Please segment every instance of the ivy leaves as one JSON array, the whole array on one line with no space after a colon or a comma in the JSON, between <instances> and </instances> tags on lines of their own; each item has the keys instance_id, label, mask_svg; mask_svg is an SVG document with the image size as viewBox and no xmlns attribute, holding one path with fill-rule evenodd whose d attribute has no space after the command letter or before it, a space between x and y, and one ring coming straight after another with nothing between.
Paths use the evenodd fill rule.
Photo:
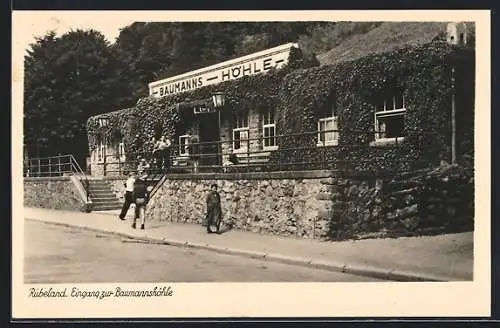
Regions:
<instances>
[{"instance_id":1,"label":"ivy leaves","mask_svg":"<svg viewBox=\"0 0 500 328\"><path fill-rule=\"evenodd\" d=\"M443 42L434 42L418 47L407 47L393 52L365 57L355 61L305 70L294 71L285 77L279 94L279 108L277 120L277 130L281 133L304 133L315 129L314 125L323 113L319 109L330 106L337 108L340 121L340 146L345 148L344 155L336 153L335 148L329 147L327 151L332 161L343 157L352 163L352 169L359 171L386 169L405 166L403 158L421 159L425 157L429 164L435 163L449 152L448 142L449 130L449 101L451 93L450 76L451 63L459 63L470 66L473 53L464 49L457 49ZM405 124L407 136L402 147L377 149L369 147L352 150L353 145L367 145L373 138L374 112L380 110L381 96L396 90L403 92L407 109ZM280 146L283 149L297 146L297 139L284 139ZM309 140L303 139L301 146L315 147L313 138ZM292 154L290 160L297 161L304 157L305 152ZM315 155L318 159L325 150L318 150ZM327 97L334 92L335 98Z\"/></svg>"},{"instance_id":2,"label":"ivy leaves","mask_svg":"<svg viewBox=\"0 0 500 328\"><path fill-rule=\"evenodd\" d=\"M200 102L211 106L211 96L216 91L224 91L227 105L232 111L272 107L276 109L277 131L278 135L316 131L318 119L330 108L336 107L340 126L340 143L338 148L330 147L320 150L316 149L316 134L311 134L306 137L280 138L280 149L308 146L314 151L296 150L281 154L281 160L300 162L305 158L317 161L324 156L330 160L341 159L354 163L350 169L361 171L407 167L403 159L419 159L430 154L428 165L448 152L447 140L449 115L447 111L451 89L449 70L452 62L467 66L472 64L469 59L474 53L457 49L442 42L435 42L418 47L407 47L393 52L365 57L358 60L331 66L316 67L305 69L297 67L298 56L283 69L227 82L161 98L141 98L133 108L108 114L113 129L118 129L122 132L127 153L149 151L151 137L158 137L158 132L172 138L192 123L192 107ZM407 110L405 120L406 138L402 146L393 148L378 148L368 147L353 149L353 145L367 145L373 138L374 112L380 109L382 96L395 90L403 91ZM88 121L89 143L96 142L95 134L101 133L96 127L96 117ZM277 154L273 154L270 160L277 162Z\"/></svg>"},{"instance_id":3,"label":"ivy leaves","mask_svg":"<svg viewBox=\"0 0 500 328\"><path fill-rule=\"evenodd\" d=\"M192 107L200 104L212 106L211 97L215 91L224 91L226 103L233 111L253 109L265 107L276 107L277 105L279 91L283 77L299 64L292 64L301 58L300 53L294 52L294 57L289 59L290 64L279 70L273 70L261 75L246 76L237 80L229 81L216 85L211 85L191 91L159 98L147 97L139 99L135 107L126 110L104 114L110 121L109 129L100 131L96 122L101 116L92 117L87 123L87 127L89 138L90 148L94 150L99 134L103 137L110 137L110 133L116 129L120 130L125 142L125 150L127 154L151 151L152 144L149 142L153 137L157 138L162 134L172 139L187 128L192 122Z\"/></svg>"}]
</instances>

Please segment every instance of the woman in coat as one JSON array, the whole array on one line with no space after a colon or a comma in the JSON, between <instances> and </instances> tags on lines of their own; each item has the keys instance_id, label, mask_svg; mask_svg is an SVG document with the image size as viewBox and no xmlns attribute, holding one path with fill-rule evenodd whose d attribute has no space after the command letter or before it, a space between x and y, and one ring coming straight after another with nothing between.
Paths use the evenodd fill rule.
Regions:
<instances>
[{"instance_id":1,"label":"woman in coat","mask_svg":"<svg viewBox=\"0 0 500 328\"><path fill-rule=\"evenodd\" d=\"M220 196L217 190L217 184L211 184L211 190L207 196L206 203L207 201L207 232L212 234L211 226L216 226L216 232L219 233L220 231L220 226L222 218L222 214Z\"/></svg>"}]
</instances>

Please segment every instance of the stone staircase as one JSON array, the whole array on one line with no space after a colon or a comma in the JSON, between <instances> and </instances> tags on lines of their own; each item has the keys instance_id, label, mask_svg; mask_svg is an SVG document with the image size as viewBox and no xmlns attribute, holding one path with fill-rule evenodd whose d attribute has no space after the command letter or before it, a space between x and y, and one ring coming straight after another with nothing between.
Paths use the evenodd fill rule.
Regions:
<instances>
[{"instance_id":1,"label":"stone staircase","mask_svg":"<svg viewBox=\"0 0 500 328\"><path fill-rule=\"evenodd\" d=\"M92 201L92 211L100 211L121 209L122 205L112 190L110 186L106 181L100 180L89 179L89 186L90 198Z\"/></svg>"}]
</instances>

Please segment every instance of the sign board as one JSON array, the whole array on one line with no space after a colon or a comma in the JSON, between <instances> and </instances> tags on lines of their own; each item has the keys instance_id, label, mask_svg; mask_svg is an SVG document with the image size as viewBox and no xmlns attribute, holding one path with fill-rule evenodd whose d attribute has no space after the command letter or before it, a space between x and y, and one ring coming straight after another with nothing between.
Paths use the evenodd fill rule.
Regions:
<instances>
[{"instance_id":1,"label":"sign board","mask_svg":"<svg viewBox=\"0 0 500 328\"><path fill-rule=\"evenodd\" d=\"M244 76L260 74L267 72L272 68L279 69L287 63L290 52L292 48L298 48L298 44L293 43L283 45L231 60L165 79L153 82L149 84L149 92L150 96L159 97L180 93L197 89L202 87L240 78Z\"/></svg>"},{"instance_id":2,"label":"sign board","mask_svg":"<svg viewBox=\"0 0 500 328\"><path fill-rule=\"evenodd\" d=\"M194 114L199 114L212 113L216 112L216 110L215 108L211 108L204 106L195 106L194 109Z\"/></svg>"}]
</instances>

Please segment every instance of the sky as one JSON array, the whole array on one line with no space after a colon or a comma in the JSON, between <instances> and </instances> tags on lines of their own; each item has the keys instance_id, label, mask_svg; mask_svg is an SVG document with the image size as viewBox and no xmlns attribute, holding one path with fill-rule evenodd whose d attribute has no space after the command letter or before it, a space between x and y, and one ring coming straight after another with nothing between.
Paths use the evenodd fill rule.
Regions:
<instances>
[{"instance_id":1,"label":"sky","mask_svg":"<svg viewBox=\"0 0 500 328\"><path fill-rule=\"evenodd\" d=\"M383 11L384 16L380 10L375 17L372 12L356 11L352 12L344 11L313 11L287 12L285 16L283 12L275 11L243 12L220 11L13 11L13 51L20 55L28 48L30 43L35 42L35 37L44 35L51 30L55 30L58 36L73 29L94 29L100 32L112 43L119 34L119 29L131 24L136 21L252 21L265 20L269 21L334 20L346 20L371 21L379 19L400 21L401 20L422 20L422 16L429 20L443 20L443 13L438 11L428 12L424 17L420 11L404 12L404 16L400 11ZM451 14L463 18L468 18L467 12L463 13L456 11Z\"/></svg>"},{"instance_id":2,"label":"sky","mask_svg":"<svg viewBox=\"0 0 500 328\"><path fill-rule=\"evenodd\" d=\"M15 83L23 79L23 61L30 44L36 42L36 37L45 35L49 31L54 30L59 37L72 29L93 29L102 33L108 41L114 42L119 33L119 29L138 21L302 21L319 20L326 21L345 20L368 21L378 20L391 21L411 20L415 21L440 21L445 20L456 21L471 20L471 11L418 11L379 11L375 12L363 11L289 11L285 13L278 11L181 11L13 11L12 20L12 55L13 79Z\"/></svg>"},{"instance_id":3,"label":"sky","mask_svg":"<svg viewBox=\"0 0 500 328\"><path fill-rule=\"evenodd\" d=\"M17 49L27 49L31 43L36 41L35 37L44 35L53 29L59 37L70 30L83 29L93 29L102 33L109 42L114 42L119 33L119 29L129 25L134 22L134 18L130 16L114 16L111 20L109 14L102 12L71 13L69 12L37 12L35 16L19 16L19 29L15 31L16 35L13 41Z\"/></svg>"}]
</instances>

